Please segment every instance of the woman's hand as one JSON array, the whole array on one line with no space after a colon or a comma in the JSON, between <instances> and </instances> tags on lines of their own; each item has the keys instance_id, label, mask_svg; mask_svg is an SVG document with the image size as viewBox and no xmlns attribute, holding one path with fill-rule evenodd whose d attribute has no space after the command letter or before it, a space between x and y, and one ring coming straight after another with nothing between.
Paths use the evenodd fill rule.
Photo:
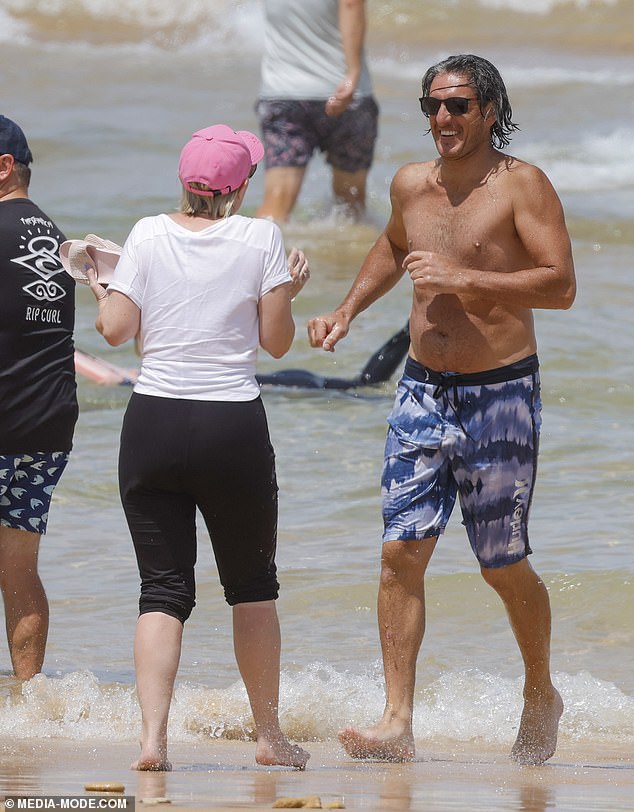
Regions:
<instances>
[{"instance_id":1,"label":"woman's hand","mask_svg":"<svg viewBox=\"0 0 634 812\"><path fill-rule=\"evenodd\" d=\"M304 286L310 277L310 272L308 262L304 254L300 249L293 247L289 253L287 265L292 278L290 289L291 301L293 301Z\"/></svg>"},{"instance_id":2,"label":"woman's hand","mask_svg":"<svg viewBox=\"0 0 634 812\"><path fill-rule=\"evenodd\" d=\"M108 296L107 287L100 284L97 280L97 274L95 268L87 264L85 265L85 272L89 286L94 295L97 302L105 302Z\"/></svg>"}]
</instances>

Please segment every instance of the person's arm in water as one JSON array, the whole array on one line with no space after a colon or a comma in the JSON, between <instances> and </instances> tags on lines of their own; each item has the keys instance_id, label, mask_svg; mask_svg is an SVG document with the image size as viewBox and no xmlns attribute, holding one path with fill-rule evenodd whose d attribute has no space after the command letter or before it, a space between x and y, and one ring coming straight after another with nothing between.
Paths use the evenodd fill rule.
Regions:
<instances>
[{"instance_id":1,"label":"person's arm in water","mask_svg":"<svg viewBox=\"0 0 634 812\"><path fill-rule=\"evenodd\" d=\"M365 0L339 0L339 26L346 67L346 75L326 103L326 114L335 117L341 115L348 107L358 84L361 73L366 26Z\"/></svg>"}]
</instances>

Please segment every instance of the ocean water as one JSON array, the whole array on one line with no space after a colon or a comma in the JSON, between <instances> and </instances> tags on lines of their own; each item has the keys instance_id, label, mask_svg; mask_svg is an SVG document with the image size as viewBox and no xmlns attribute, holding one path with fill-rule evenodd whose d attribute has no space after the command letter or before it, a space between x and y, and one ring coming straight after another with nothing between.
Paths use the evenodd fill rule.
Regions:
<instances>
[{"instance_id":1,"label":"ocean water","mask_svg":"<svg viewBox=\"0 0 634 812\"><path fill-rule=\"evenodd\" d=\"M495 61L505 78L519 127L510 151L543 167L561 195L573 241L580 293L572 310L536 313L543 381L544 415L540 469L532 514L532 562L549 587L553 610L553 673L566 705L561 727L561 743L630 761L634 742L633 362L634 136L634 39L631 0L479 0L370 2L369 57L381 113L380 139L369 183L369 212L364 224L343 224L330 207L328 167L317 157L310 168L294 219L285 229L287 243L302 246L311 261L312 280L296 302L297 341L281 362L261 356L261 371L298 367L345 377L357 373L371 352L406 322L411 291L406 279L358 320L333 357L307 347L306 319L339 303L387 217L389 182L400 164L435 155L418 108L421 75L429 64L451 53L471 51ZM31 195L72 238L94 232L121 242L137 218L177 206L176 156L193 130L221 121L258 131L254 108L258 83L261 11L257 1L149 0L5 0L0 5L2 112L22 123L35 154ZM263 392L277 455L281 505L278 561L282 590L279 606L283 634L282 719L289 736L327 741L342 725L371 723L382 711L383 689L375 610L381 527L378 486L387 413L396 387L394 382L355 395L270 389ZM131 658L139 579L116 488L117 439L129 388L101 386L79 379L81 411L73 454L52 506L49 532L42 543L41 570L51 602L51 625L44 673L21 686L11 678L4 638L0 643L0 728L7 737L135 741L139 723ZM419 660L415 728L419 751L475 745L496 750L512 746L521 708L521 663L501 605L480 578L457 513L434 556L428 575L428 629ZM252 736L252 721L233 659L229 610L224 604L206 534L201 529L198 574L198 605L188 625L171 721L171 742ZM128 368L138 363L131 346L111 350L94 330L93 297L82 287L77 294L77 346ZM252 213L262 193L262 171L253 178L244 209Z\"/></svg>"}]
</instances>

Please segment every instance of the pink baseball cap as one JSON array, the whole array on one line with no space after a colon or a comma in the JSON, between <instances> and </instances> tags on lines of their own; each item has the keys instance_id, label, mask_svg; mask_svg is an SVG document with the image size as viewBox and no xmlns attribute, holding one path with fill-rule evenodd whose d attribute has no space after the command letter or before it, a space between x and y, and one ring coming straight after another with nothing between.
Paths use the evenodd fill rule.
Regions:
<instances>
[{"instance_id":1,"label":"pink baseball cap","mask_svg":"<svg viewBox=\"0 0 634 812\"><path fill-rule=\"evenodd\" d=\"M218 124L200 130L194 133L181 152L178 172L180 181L187 190L198 195L210 196L214 194L227 194L238 189L250 175L252 166L258 163L264 155L264 148L261 142L253 133L246 131L235 131L225 124ZM190 187L193 182L207 185L212 191L203 191Z\"/></svg>"}]
</instances>

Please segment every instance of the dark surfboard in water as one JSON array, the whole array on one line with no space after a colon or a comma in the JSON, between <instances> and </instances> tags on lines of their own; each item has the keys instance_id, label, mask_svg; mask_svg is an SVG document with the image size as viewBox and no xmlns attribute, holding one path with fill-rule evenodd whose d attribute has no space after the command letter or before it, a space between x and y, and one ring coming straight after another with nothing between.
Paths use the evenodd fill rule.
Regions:
<instances>
[{"instance_id":1,"label":"dark surfboard in water","mask_svg":"<svg viewBox=\"0 0 634 812\"><path fill-rule=\"evenodd\" d=\"M407 325L395 334L372 355L359 374L352 378L343 378L319 375L303 369L287 369L269 374L257 374L256 378L261 386L280 386L284 387L323 390L336 390L343 391L386 382L391 378L403 360L409 347L409 325Z\"/></svg>"}]
</instances>

